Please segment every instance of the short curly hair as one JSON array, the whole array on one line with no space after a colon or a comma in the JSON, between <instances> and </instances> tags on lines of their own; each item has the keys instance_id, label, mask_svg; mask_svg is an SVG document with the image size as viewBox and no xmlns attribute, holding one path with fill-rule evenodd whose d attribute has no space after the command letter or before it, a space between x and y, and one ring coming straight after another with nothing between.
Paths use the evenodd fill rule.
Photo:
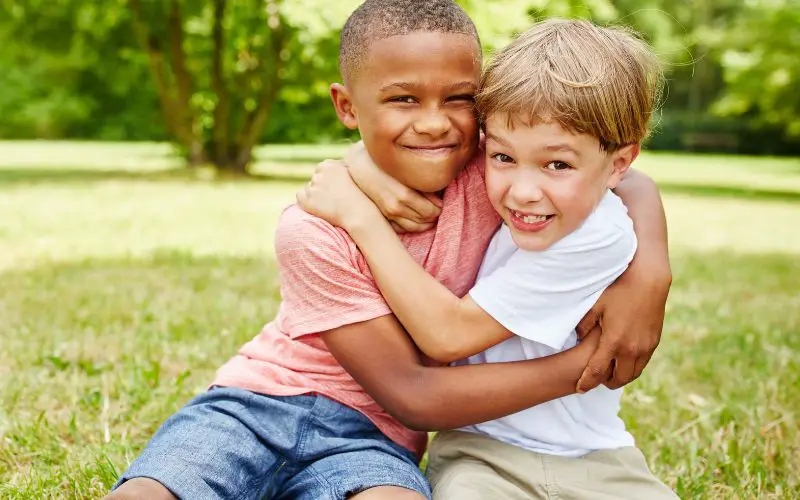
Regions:
<instances>
[{"instance_id":1,"label":"short curly hair","mask_svg":"<svg viewBox=\"0 0 800 500\"><path fill-rule=\"evenodd\" d=\"M480 41L474 23L462 8L452 0L365 0L350 16L342 29L339 59L339 67L342 78L346 80L355 73L360 66L371 42L391 37L420 31L461 34L474 37L480 47Z\"/></svg>"}]
</instances>

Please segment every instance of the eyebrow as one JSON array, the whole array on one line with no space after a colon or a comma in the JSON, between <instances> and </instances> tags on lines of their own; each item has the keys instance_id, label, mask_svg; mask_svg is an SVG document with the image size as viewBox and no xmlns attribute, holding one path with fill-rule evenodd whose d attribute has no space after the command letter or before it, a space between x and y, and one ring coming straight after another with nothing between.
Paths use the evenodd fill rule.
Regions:
<instances>
[{"instance_id":1,"label":"eyebrow","mask_svg":"<svg viewBox=\"0 0 800 500\"><path fill-rule=\"evenodd\" d=\"M545 146L542 150L552 152L566 152L574 154L577 158L581 156L580 152L576 150L572 147L566 143L556 143ZM506 147L511 148L512 146L506 141L500 137L487 132L485 135L486 140L492 140Z\"/></svg>"},{"instance_id":2,"label":"eyebrow","mask_svg":"<svg viewBox=\"0 0 800 500\"><path fill-rule=\"evenodd\" d=\"M511 147L508 142L501 138L492 134L487 132L485 135L487 141L488 140L492 140L499 143L504 146L507 147Z\"/></svg>"},{"instance_id":3,"label":"eyebrow","mask_svg":"<svg viewBox=\"0 0 800 500\"><path fill-rule=\"evenodd\" d=\"M568 152L573 154L577 157L581 156L580 152L576 150L569 145L565 143L557 143L546 146L543 150L547 151L558 152Z\"/></svg>"},{"instance_id":4,"label":"eyebrow","mask_svg":"<svg viewBox=\"0 0 800 500\"><path fill-rule=\"evenodd\" d=\"M380 88L379 91L384 92L397 89L410 91L417 90L425 85L415 82L394 82ZM444 87L446 92L460 91L473 92L477 91L477 86L474 82L464 81L448 85Z\"/></svg>"}]
</instances>

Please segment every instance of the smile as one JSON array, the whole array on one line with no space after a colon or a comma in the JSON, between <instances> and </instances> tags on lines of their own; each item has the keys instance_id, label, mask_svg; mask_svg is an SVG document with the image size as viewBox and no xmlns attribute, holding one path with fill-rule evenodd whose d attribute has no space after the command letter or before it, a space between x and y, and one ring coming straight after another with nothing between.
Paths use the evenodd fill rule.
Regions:
<instances>
[{"instance_id":1,"label":"smile","mask_svg":"<svg viewBox=\"0 0 800 500\"><path fill-rule=\"evenodd\" d=\"M554 214L541 215L539 214L529 214L510 209L509 210L512 224L517 230L527 232L537 232L542 230L547 227L554 217Z\"/></svg>"},{"instance_id":2,"label":"smile","mask_svg":"<svg viewBox=\"0 0 800 500\"><path fill-rule=\"evenodd\" d=\"M433 156L447 154L453 151L456 147L456 145L449 144L447 145L421 146L401 146L401 147L410 151L417 154L428 155Z\"/></svg>"}]
</instances>

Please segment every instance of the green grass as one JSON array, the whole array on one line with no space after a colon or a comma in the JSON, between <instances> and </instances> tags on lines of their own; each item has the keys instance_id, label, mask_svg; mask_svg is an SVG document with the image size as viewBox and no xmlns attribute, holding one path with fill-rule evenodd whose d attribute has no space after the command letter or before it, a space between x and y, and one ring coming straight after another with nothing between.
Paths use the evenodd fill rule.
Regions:
<instances>
[{"instance_id":1,"label":"green grass","mask_svg":"<svg viewBox=\"0 0 800 500\"><path fill-rule=\"evenodd\" d=\"M279 297L271 244L277 217L318 158L340 154L342 147L268 147L260 149L259 181L207 180L206 174L179 173L166 145L0 143L0 498L91 498L101 496L146 442L161 422L209 382L215 369L275 315ZM638 164L662 184L670 224L674 280L663 341L644 377L628 388L622 412L656 474L686 498L800 498L800 292L800 160L646 154Z\"/></svg>"}]
</instances>

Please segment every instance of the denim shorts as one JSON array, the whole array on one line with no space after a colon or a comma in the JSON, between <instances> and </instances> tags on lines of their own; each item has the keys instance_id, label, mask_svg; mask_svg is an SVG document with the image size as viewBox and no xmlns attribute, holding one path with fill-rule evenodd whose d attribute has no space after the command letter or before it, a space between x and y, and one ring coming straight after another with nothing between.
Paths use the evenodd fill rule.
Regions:
<instances>
[{"instance_id":1,"label":"denim shorts","mask_svg":"<svg viewBox=\"0 0 800 500\"><path fill-rule=\"evenodd\" d=\"M418 492L430 500L431 496L429 483L419 469L414 455L382 434L375 425L359 412L319 395L305 395L285 397L266 396L234 388L214 388L193 400L164 423L141 454L120 478L115 488L128 479L143 477L157 480L179 498L190 500L215 499L267 499L340 500L375 486L398 486Z\"/></svg>"}]
</instances>

